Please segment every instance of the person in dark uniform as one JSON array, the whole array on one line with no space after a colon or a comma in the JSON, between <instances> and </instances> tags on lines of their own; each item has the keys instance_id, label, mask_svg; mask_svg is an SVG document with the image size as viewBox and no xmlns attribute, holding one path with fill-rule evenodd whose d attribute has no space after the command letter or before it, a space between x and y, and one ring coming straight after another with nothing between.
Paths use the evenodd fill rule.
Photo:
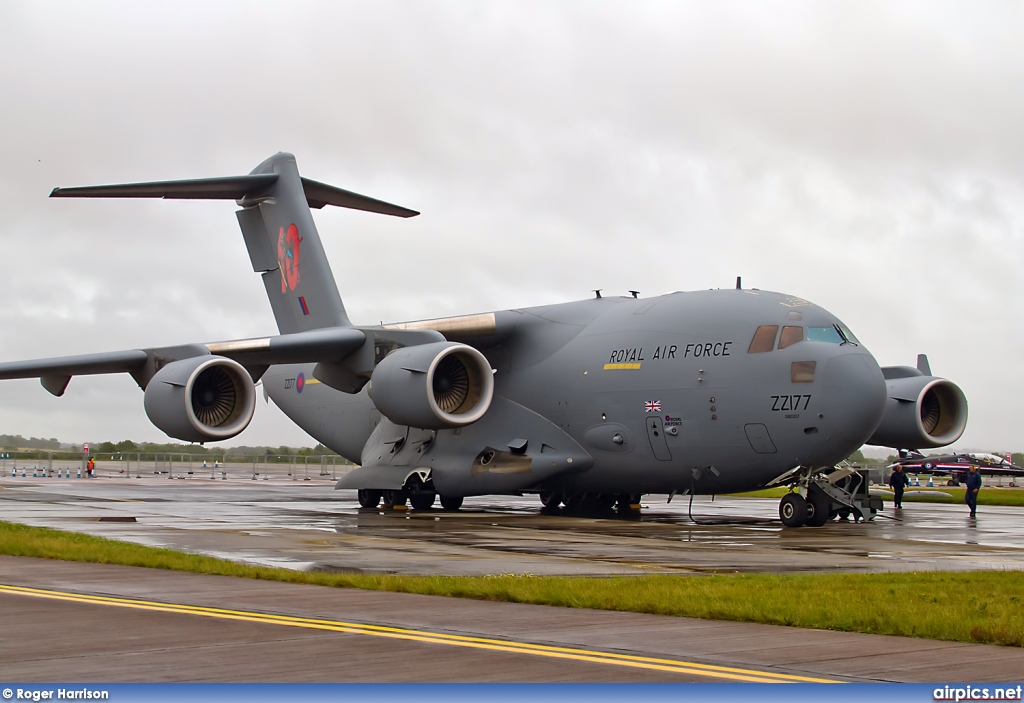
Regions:
<instances>
[{"instance_id":1,"label":"person in dark uniform","mask_svg":"<svg viewBox=\"0 0 1024 703\"><path fill-rule=\"evenodd\" d=\"M966 482L965 501L970 509L970 517L976 517L977 499L978 493L982 485L982 479L980 474L977 469L977 466L972 464L966 478Z\"/></svg>"},{"instance_id":2,"label":"person in dark uniform","mask_svg":"<svg viewBox=\"0 0 1024 703\"><path fill-rule=\"evenodd\" d=\"M902 503L905 487L909 485L909 479L907 475L903 470L903 465L897 465L891 474L889 480L889 484L892 488L894 492L894 504L896 508L902 508Z\"/></svg>"}]
</instances>

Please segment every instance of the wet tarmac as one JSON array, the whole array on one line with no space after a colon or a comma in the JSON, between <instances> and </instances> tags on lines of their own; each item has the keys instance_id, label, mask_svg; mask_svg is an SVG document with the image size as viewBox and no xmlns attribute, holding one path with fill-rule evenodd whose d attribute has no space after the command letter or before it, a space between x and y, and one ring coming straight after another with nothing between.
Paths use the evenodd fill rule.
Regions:
<instances>
[{"instance_id":1,"label":"wet tarmac","mask_svg":"<svg viewBox=\"0 0 1024 703\"><path fill-rule=\"evenodd\" d=\"M0 556L0 681L239 681L486 682L885 681L948 681L953 672L969 672L970 681L1016 682L1024 668L1024 649L611 611L600 611L333 588L120 566Z\"/></svg>"},{"instance_id":2,"label":"wet tarmac","mask_svg":"<svg viewBox=\"0 0 1024 703\"><path fill-rule=\"evenodd\" d=\"M1024 509L981 506L977 520L969 520L964 505L912 503L894 514L890 506L872 523L832 522L821 528L784 529L778 519L776 499L696 497L691 508L686 498L645 497L640 516L620 517L613 514L582 516L545 513L535 496L468 498L462 510L452 513L439 510L388 512L358 508L353 491L334 491L331 478L288 476L285 470L255 478L242 470L224 479L201 474L169 480L167 476L78 478L0 477L0 520L69 530L265 565L347 572L473 575L503 573L590 575L657 573L810 572L820 571L1013 570L1024 569Z\"/></svg>"}]
</instances>

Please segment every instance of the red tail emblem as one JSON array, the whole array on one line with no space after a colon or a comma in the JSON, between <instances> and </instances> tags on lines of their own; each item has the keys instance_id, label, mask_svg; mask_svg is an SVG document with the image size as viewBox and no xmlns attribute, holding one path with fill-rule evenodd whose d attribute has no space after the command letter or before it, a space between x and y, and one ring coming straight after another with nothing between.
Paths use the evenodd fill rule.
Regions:
<instances>
[{"instance_id":1,"label":"red tail emblem","mask_svg":"<svg viewBox=\"0 0 1024 703\"><path fill-rule=\"evenodd\" d=\"M282 279L282 293L295 289L299 281L300 244L302 239L299 235L297 227L293 222L287 229L281 226L278 243L278 258Z\"/></svg>"}]
</instances>

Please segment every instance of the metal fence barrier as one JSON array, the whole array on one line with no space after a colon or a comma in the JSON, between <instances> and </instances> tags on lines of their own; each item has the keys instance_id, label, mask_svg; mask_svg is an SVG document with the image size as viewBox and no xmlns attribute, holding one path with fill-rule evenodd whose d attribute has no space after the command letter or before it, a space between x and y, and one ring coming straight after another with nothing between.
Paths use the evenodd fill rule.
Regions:
<instances>
[{"instance_id":1,"label":"metal fence barrier","mask_svg":"<svg viewBox=\"0 0 1024 703\"><path fill-rule=\"evenodd\" d=\"M86 464L90 456L95 462L94 475L98 477L136 479L149 478L226 480L230 478L244 478L253 480L336 481L339 476L354 468L353 464L338 455L252 455L168 453L145 453L141 452L92 454L73 459L66 452L39 451L0 452L0 476L33 478L87 478Z\"/></svg>"}]
</instances>

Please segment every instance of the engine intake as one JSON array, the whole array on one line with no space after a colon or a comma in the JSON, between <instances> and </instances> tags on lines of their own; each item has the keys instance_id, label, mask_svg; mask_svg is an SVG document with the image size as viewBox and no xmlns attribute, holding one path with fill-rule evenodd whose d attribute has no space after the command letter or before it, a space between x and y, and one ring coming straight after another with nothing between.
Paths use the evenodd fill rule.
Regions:
<instances>
[{"instance_id":1,"label":"engine intake","mask_svg":"<svg viewBox=\"0 0 1024 703\"><path fill-rule=\"evenodd\" d=\"M467 345L450 342L437 342L429 344L406 347L392 351L376 366L371 377L370 395L379 411L394 423L424 429L441 429L461 427L477 421L487 412L493 396L493 376L490 364L481 352Z\"/></svg>"},{"instance_id":2,"label":"engine intake","mask_svg":"<svg viewBox=\"0 0 1024 703\"><path fill-rule=\"evenodd\" d=\"M256 401L254 384L250 375L239 363L227 358L215 356L201 356L169 363L157 372L146 387L144 402L146 412L153 424L170 436L185 441L199 442L229 439L243 431L252 419Z\"/></svg>"},{"instance_id":3,"label":"engine intake","mask_svg":"<svg viewBox=\"0 0 1024 703\"><path fill-rule=\"evenodd\" d=\"M966 428L967 418L967 400L961 389L955 384L947 380L930 376L912 376L887 380L888 399L883 420L867 443L896 448L932 448L948 445L960 438Z\"/></svg>"}]
</instances>

